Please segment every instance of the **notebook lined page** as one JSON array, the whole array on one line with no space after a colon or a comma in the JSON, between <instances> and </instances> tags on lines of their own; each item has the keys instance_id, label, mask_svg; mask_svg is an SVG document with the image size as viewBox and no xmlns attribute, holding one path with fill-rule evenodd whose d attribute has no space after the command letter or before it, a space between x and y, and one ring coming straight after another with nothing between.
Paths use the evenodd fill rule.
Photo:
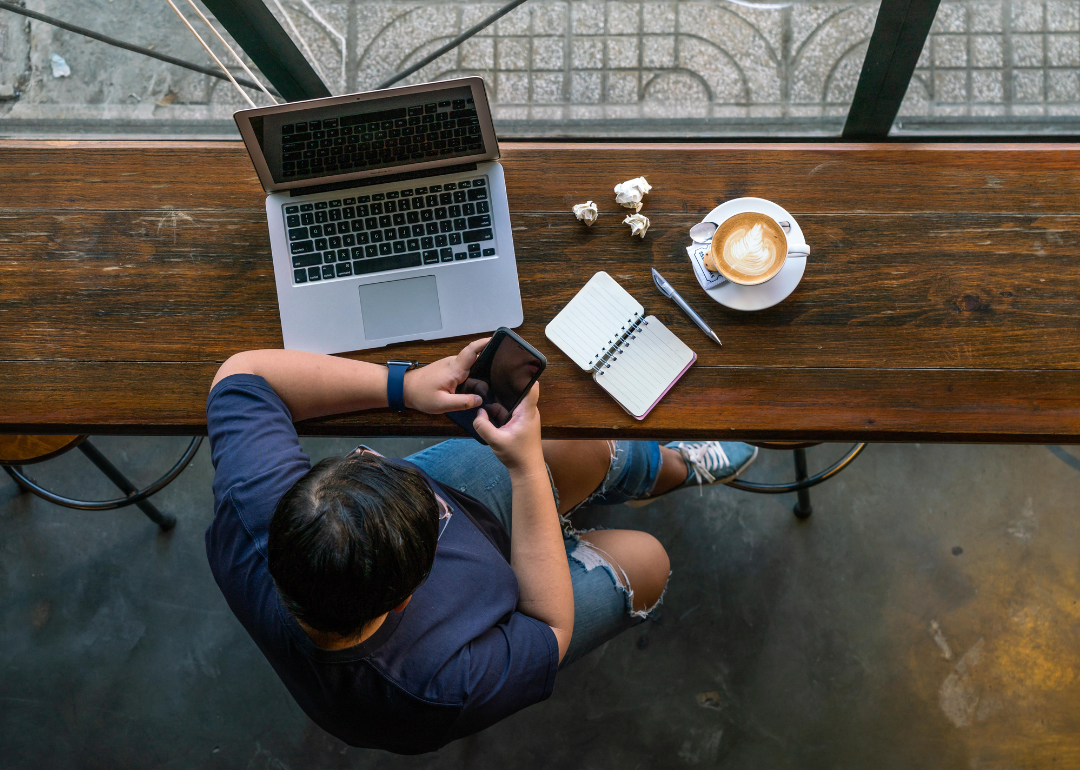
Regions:
<instances>
[{"instance_id":1,"label":"notebook lined page","mask_svg":"<svg viewBox=\"0 0 1080 770\"><path fill-rule=\"evenodd\" d=\"M595 274L567 305L546 327L545 334L582 369L591 369L599 356L603 355L633 323L636 316L643 313L643 307L607 273L602 271Z\"/></svg>"},{"instance_id":2,"label":"notebook lined page","mask_svg":"<svg viewBox=\"0 0 1080 770\"><path fill-rule=\"evenodd\" d=\"M610 365L595 375L594 379L607 391L635 418L642 419L652 408L696 358L696 354L655 317L650 316L612 361Z\"/></svg>"}]
</instances>

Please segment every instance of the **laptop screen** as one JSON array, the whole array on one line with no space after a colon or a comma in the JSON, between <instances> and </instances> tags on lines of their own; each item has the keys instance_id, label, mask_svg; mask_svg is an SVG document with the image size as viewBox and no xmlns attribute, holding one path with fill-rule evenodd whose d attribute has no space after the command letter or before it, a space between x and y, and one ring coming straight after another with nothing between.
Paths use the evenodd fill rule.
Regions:
<instances>
[{"instance_id":1,"label":"laptop screen","mask_svg":"<svg viewBox=\"0 0 1080 770\"><path fill-rule=\"evenodd\" d=\"M471 88L463 87L431 91L252 117L250 123L272 177L277 184L404 165L485 154L484 144Z\"/></svg>"}]
</instances>

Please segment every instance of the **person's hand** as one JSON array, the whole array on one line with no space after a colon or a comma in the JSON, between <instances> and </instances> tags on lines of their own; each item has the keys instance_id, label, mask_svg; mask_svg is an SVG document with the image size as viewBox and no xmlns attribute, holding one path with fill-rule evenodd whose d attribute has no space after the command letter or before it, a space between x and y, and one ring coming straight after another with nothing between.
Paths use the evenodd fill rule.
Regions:
<instances>
[{"instance_id":1,"label":"person's hand","mask_svg":"<svg viewBox=\"0 0 1080 770\"><path fill-rule=\"evenodd\" d=\"M457 386L466 380L470 369L490 338L473 341L455 356L444 358L426 366L407 371L404 381L404 400L406 407L430 414L437 414L474 408L482 403L481 397L474 394L456 394Z\"/></svg>"},{"instance_id":2,"label":"person's hand","mask_svg":"<svg viewBox=\"0 0 1080 770\"><path fill-rule=\"evenodd\" d=\"M486 407L481 409L473 423L474 429L490 446L494 454L511 472L539 470L543 472L544 462L541 441L541 422L537 404L539 396L539 383L535 383L515 409L509 421L499 429L494 426L485 411Z\"/></svg>"}]
</instances>

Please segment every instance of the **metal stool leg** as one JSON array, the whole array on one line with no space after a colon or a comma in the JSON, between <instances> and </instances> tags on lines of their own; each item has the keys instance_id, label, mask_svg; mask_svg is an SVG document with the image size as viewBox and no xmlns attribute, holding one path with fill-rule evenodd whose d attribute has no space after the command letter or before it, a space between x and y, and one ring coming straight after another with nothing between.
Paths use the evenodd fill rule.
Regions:
<instances>
[{"instance_id":1,"label":"metal stool leg","mask_svg":"<svg viewBox=\"0 0 1080 770\"><path fill-rule=\"evenodd\" d=\"M812 513L812 507L808 489L804 488L797 489L798 500L793 510L796 517L803 520L809 518ZM801 448L793 449L796 474L796 483L806 480L808 477L806 457L805 449Z\"/></svg>"},{"instance_id":2,"label":"metal stool leg","mask_svg":"<svg viewBox=\"0 0 1080 770\"><path fill-rule=\"evenodd\" d=\"M109 479L127 495L135 494L139 490L87 439L77 446ZM159 510L147 500L143 500L136 503L137 507L163 531L171 530L176 524L175 517Z\"/></svg>"},{"instance_id":3,"label":"metal stool leg","mask_svg":"<svg viewBox=\"0 0 1080 770\"><path fill-rule=\"evenodd\" d=\"M32 493L32 489L25 484L19 476L24 473L22 466L3 466L4 469L8 474L18 485L21 493Z\"/></svg>"}]
</instances>

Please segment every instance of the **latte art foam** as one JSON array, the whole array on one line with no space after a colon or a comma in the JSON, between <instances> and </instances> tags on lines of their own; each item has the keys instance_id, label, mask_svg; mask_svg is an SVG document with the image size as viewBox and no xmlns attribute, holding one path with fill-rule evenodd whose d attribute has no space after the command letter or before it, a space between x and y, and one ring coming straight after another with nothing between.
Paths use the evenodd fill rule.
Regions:
<instances>
[{"instance_id":1,"label":"latte art foam","mask_svg":"<svg viewBox=\"0 0 1080 770\"><path fill-rule=\"evenodd\" d=\"M726 256L728 262L733 268L745 274L754 276L762 274L773 266L775 258L775 250L764 239L764 232L761 224L756 224L741 236L737 238L737 233L732 234L730 250Z\"/></svg>"},{"instance_id":2,"label":"latte art foam","mask_svg":"<svg viewBox=\"0 0 1080 770\"><path fill-rule=\"evenodd\" d=\"M745 212L734 215L720 224L713 236L708 259L704 262L707 269L714 269L732 282L747 285L756 285L769 280L783 267L787 254L786 235L774 219L758 212Z\"/></svg>"}]
</instances>

